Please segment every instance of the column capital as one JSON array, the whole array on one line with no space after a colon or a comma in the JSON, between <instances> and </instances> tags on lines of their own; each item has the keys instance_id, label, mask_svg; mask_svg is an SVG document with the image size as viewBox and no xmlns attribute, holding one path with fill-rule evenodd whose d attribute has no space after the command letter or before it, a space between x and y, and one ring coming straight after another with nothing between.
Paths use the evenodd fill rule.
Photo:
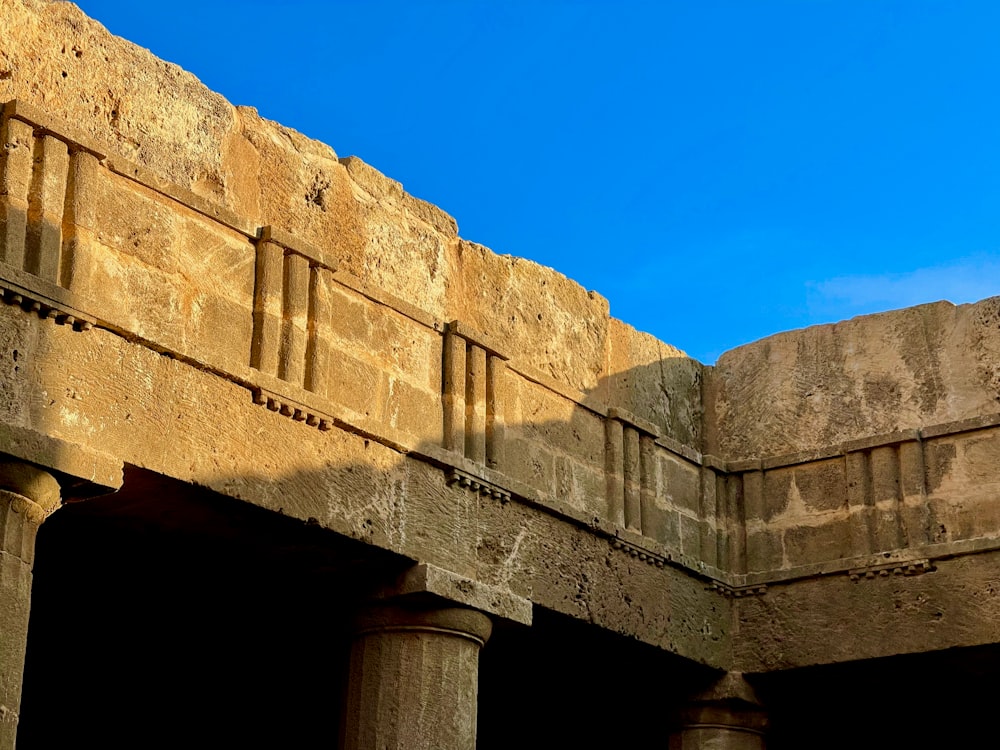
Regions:
<instances>
[{"instance_id":1,"label":"column capital","mask_svg":"<svg viewBox=\"0 0 1000 750\"><path fill-rule=\"evenodd\" d=\"M50 473L32 464L14 459L0 457L0 494L7 494L13 496L8 498L15 510L21 512L33 522L40 523L59 506L61 498L59 482Z\"/></svg>"},{"instance_id":2,"label":"column capital","mask_svg":"<svg viewBox=\"0 0 1000 750\"><path fill-rule=\"evenodd\" d=\"M670 746L672 750L696 750L703 747L733 748L733 750L762 750L764 736L768 727L768 717L762 703L751 686L740 672L730 672L719 677L706 688L692 695L678 713L678 731L673 735Z\"/></svg>"},{"instance_id":3,"label":"column capital","mask_svg":"<svg viewBox=\"0 0 1000 750\"><path fill-rule=\"evenodd\" d=\"M384 750L388 748L407 748L411 750L474 750L476 739L479 652L491 634L491 618L476 610L420 596L405 596L366 604L356 618L341 739L341 750Z\"/></svg>"},{"instance_id":4,"label":"column capital","mask_svg":"<svg viewBox=\"0 0 1000 750\"><path fill-rule=\"evenodd\" d=\"M417 563L409 567L374 591L373 596L375 601L433 603L433 607L456 607L477 610L493 618L497 618L522 625L530 625L532 621L532 604L529 600L514 593L508 588L487 584L428 563Z\"/></svg>"},{"instance_id":5,"label":"column capital","mask_svg":"<svg viewBox=\"0 0 1000 750\"><path fill-rule=\"evenodd\" d=\"M416 606L401 599L370 603L355 619L354 636L361 636L373 633L385 634L389 633L424 632L466 638L483 647L491 635L492 623L489 617L476 610L454 606Z\"/></svg>"}]
</instances>

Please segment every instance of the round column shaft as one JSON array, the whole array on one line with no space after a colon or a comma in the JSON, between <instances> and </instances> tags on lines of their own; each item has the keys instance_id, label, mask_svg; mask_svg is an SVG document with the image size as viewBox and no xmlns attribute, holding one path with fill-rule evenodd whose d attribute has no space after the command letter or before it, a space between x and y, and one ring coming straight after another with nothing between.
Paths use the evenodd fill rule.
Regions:
<instances>
[{"instance_id":1,"label":"round column shaft","mask_svg":"<svg viewBox=\"0 0 1000 750\"><path fill-rule=\"evenodd\" d=\"M36 533L44 518L57 507L60 501L59 485L53 476L34 466L21 462L0 460L0 750L13 750L15 743L20 703L31 596L31 585Z\"/></svg>"},{"instance_id":2,"label":"round column shaft","mask_svg":"<svg viewBox=\"0 0 1000 750\"><path fill-rule=\"evenodd\" d=\"M395 605L378 605L370 608L359 618L351 651L349 680L342 736L342 749L350 750L474 750L476 741L479 652L492 631L489 617L474 610L452 607L413 609Z\"/></svg>"},{"instance_id":3,"label":"round column shaft","mask_svg":"<svg viewBox=\"0 0 1000 750\"><path fill-rule=\"evenodd\" d=\"M767 727L767 716L753 690L740 673L728 673L706 690L693 697L680 713L678 729L671 736L668 750L765 750L765 731Z\"/></svg>"}]
</instances>

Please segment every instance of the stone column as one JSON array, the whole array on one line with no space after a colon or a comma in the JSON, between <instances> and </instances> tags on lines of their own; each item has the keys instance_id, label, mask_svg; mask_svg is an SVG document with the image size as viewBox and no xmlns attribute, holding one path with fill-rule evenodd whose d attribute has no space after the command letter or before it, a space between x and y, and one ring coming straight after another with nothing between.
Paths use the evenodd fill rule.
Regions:
<instances>
[{"instance_id":1,"label":"stone column","mask_svg":"<svg viewBox=\"0 0 1000 750\"><path fill-rule=\"evenodd\" d=\"M0 459L0 750L12 750L15 744L21 694L31 594L32 570L36 533L44 518L57 507L60 501L60 487L52 475L32 465L17 461Z\"/></svg>"},{"instance_id":2,"label":"stone column","mask_svg":"<svg viewBox=\"0 0 1000 750\"><path fill-rule=\"evenodd\" d=\"M476 741L479 652L491 633L491 620L476 610L439 603L408 604L405 596L384 603L372 605L358 618L352 647L341 747L346 750L474 750Z\"/></svg>"},{"instance_id":3,"label":"stone column","mask_svg":"<svg viewBox=\"0 0 1000 750\"><path fill-rule=\"evenodd\" d=\"M671 736L668 750L764 750L767 717L759 700L751 687L740 673L727 673L706 690L694 696L680 712L677 730Z\"/></svg>"}]
</instances>

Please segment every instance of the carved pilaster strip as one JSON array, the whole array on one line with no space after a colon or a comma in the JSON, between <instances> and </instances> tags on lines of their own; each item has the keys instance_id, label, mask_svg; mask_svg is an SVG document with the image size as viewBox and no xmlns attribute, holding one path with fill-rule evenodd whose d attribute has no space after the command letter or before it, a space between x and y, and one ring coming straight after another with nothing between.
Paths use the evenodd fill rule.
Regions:
<instances>
[{"instance_id":1,"label":"carved pilaster strip","mask_svg":"<svg viewBox=\"0 0 1000 750\"><path fill-rule=\"evenodd\" d=\"M94 194L100 165L96 156L89 152L80 150L71 153L67 189L66 206L63 222L63 241L59 285L67 289L73 289L73 281L78 272L79 252L78 247L81 240L81 229L89 230L93 228L95 223L96 198Z\"/></svg>"},{"instance_id":2,"label":"carved pilaster strip","mask_svg":"<svg viewBox=\"0 0 1000 750\"><path fill-rule=\"evenodd\" d=\"M716 471L706 466L700 470L700 489L699 552L700 559L713 566L719 567L717 543L717 526L719 522L717 505L718 501L718 484Z\"/></svg>"},{"instance_id":3,"label":"carved pilaster strip","mask_svg":"<svg viewBox=\"0 0 1000 750\"><path fill-rule=\"evenodd\" d=\"M444 449L464 453L465 447L466 409L465 401L466 393L465 379L466 375L466 359L467 345L466 340L449 328L445 333L443 344L444 348L443 379Z\"/></svg>"},{"instance_id":4,"label":"carved pilaster strip","mask_svg":"<svg viewBox=\"0 0 1000 750\"><path fill-rule=\"evenodd\" d=\"M728 553L728 571L735 573L745 573L747 568L746 561L746 532L745 503L744 499L745 485L742 476L732 475L727 478L727 534L729 538Z\"/></svg>"},{"instance_id":5,"label":"carved pilaster strip","mask_svg":"<svg viewBox=\"0 0 1000 750\"><path fill-rule=\"evenodd\" d=\"M902 546L901 490L900 485L898 444L873 448L870 453L870 466L872 481L872 499L873 531L876 551L894 550Z\"/></svg>"},{"instance_id":6,"label":"carved pilaster strip","mask_svg":"<svg viewBox=\"0 0 1000 750\"><path fill-rule=\"evenodd\" d=\"M499 353L485 335L475 331L458 321L452 321L446 326L443 345L443 379L442 394L444 418L444 447L480 465L495 469L500 467L504 450L504 403L506 396L505 374L507 357Z\"/></svg>"},{"instance_id":7,"label":"carved pilaster strip","mask_svg":"<svg viewBox=\"0 0 1000 750\"><path fill-rule=\"evenodd\" d=\"M902 499L903 531L907 546L919 546L930 543L930 510L928 502L924 453L924 444L920 439L899 444L900 478L900 487Z\"/></svg>"},{"instance_id":8,"label":"carved pilaster strip","mask_svg":"<svg viewBox=\"0 0 1000 750\"><path fill-rule=\"evenodd\" d=\"M872 499L870 463L867 451L856 451L845 454L845 463L846 494L848 505L852 549L855 556L870 555L874 550L873 506Z\"/></svg>"},{"instance_id":9,"label":"carved pilaster strip","mask_svg":"<svg viewBox=\"0 0 1000 750\"><path fill-rule=\"evenodd\" d=\"M254 324L251 357L251 366L269 375L277 375L281 332L283 269L283 249L275 243L262 239L257 244L253 320Z\"/></svg>"},{"instance_id":10,"label":"carved pilaster strip","mask_svg":"<svg viewBox=\"0 0 1000 750\"><path fill-rule=\"evenodd\" d=\"M28 201L32 176L34 141L33 129L29 124L7 117L0 128L0 138L3 151L0 173L0 260L18 269L24 269L25 259L25 243L27 232Z\"/></svg>"},{"instance_id":11,"label":"carved pilaster strip","mask_svg":"<svg viewBox=\"0 0 1000 750\"><path fill-rule=\"evenodd\" d=\"M487 358L486 427L486 463L489 468L499 470L503 468L504 462L504 443L505 433L504 404L507 398L506 389L507 385L506 378L507 367L504 359L492 353Z\"/></svg>"},{"instance_id":12,"label":"carved pilaster strip","mask_svg":"<svg viewBox=\"0 0 1000 750\"><path fill-rule=\"evenodd\" d=\"M318 266L311 266L310 271L308 326L308 336L306 350L306 366L304 387L308 390L323 396L327 396L328 386L328 373L330 357L330 345L327 335L331 322L332 312L330 294L330 287L333 282L331 270Z\"/></svg>"},{"instance_id":13,"label":"carved pilaster strip","mask_svg":"<svg viewBox=\"0 0 1000 750\"><path fill-rule=\"evenodd\" d=\"M41 135L35 139L33 173L29 195L27 235L25 247L25 270L53 283L58 283L60 276L63 214L65 208L67 180L69 169L69 157L67 145L51 135Z\"/></svg>"},{"instance_id":14,"label":"carved pilaster strip","mask_svg":"<svg viewBox=\"0 0 1000 750\"><path fill-rule=\"evenodd\" d=\"M486 375L487 353L483 348L470 342L467 348L466 358L465 403L466 418L465 427L465 456L479 465L486 463Z\"/></svg>"},{"instance_id":15,"label":"carved pilaster strip","mask_svg":"<svg viewBox=\"0 0 1000 750\"><path fill-rule=\"evenodd\" d=\"M624 522L627 529L641 533L641 488L639 442L639 433L634 427L626 425L623 428L623 474L624 496Z\"/></svg>"},{"instance_id":16,"label":"carved pilaster strip","mask_svg":"<svg viewBox=\"0 0 1000 750\"><path fill-rule=\"evenodd\" d=\"M654 511L656 492L656 450L655 439L652 435L641 434L640 441L640 530L647 533L653 528L652 517Z\"/></svg>"},{"instance_id":17,"label":"carved pilaster strip","mask_svg":"<svg viewBox=\"0 0 1000 750\"><path fill-rule=\"evenodd\" d=\"M298 385L303 385L308 321L309 274L309 259L286 249L283 260L282 307L281 335L279 349L278 376L285 381Z\"/></svg>"},{"instance_id":18,"label":"carved pilaster strip","mask_svg":"<svg viewBox=\"0 0 1000 750\"><path fill-rule=\"evenodd\" d=\"M625 526L625 490L623 473L624 465L624 427L621 421L613 419L605 419L605 467L607 494L608 516L611 523L621 526Z\"/></svg>"}]
</instances>

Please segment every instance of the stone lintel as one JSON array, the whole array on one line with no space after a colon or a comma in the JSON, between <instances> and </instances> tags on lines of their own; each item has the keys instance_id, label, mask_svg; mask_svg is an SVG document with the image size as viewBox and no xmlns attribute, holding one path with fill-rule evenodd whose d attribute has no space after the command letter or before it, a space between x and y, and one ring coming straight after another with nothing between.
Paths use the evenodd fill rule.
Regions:
<instances>
[{"instance_id":1,"label":"stone lintel","mask_svg":"<svg viewBox=\"0 0 1000 750\"><path fill-rule=\"evenodd\" d=\"M618 407L613 406L608 408L607 414L608 418L616 420L628 425L645 434L658 438L660 434L660 430L656 425L649 421Z\"/></svg>"},{"instance_id":2,"label":"stone lintel","mask_svg":"<svg viewBox=\"0 0 1000 750\"><path fill-rule=\"evenodd\" d=\"M86 447L21 427L0 423L0 447L6 455L38 466L55 473L62 487L62 493L65 499L80 498L111 493L121 488L123 480L123 463L119 460Z\"/></svg>"},{"instance_id":3,"label":"stone lintel","mask_svg":"<svg viewBox=\"0 0 1000 750\"><path fill-rule=\"evenodd\" d=\"M294 237L288 232L271 224L260 227L257 234L259 241L275 243L285 249L306 257L315 264L322 265L335 273L339 267L339 260L332 256L328 252L313 245L299 238Z\"/></svg>"},{"instance_id":4,"label":"stone lintel","mask_svg":"<svg viewBox=\"0 0 1000 750\"><path fill-rule=\"evenodd\" d=\"M471 579L428 563L418 563L403 572L395 581L378 592L377 598L384 599L422 595L478 610L493 616L523 625L530 625L532 621L532 604L528 599L518 596L509 590Z\"/></svg>"},{"instance_id":5,"label":"stone lintel","mask_svg":"<svg viewBox=\"0 0 1000 750\"><path fill-rule=\"evenodd\" d=\"M840 458L845 452L843 444L839 444L814 450L800 451L795 453L763 458L759 461L761 469L765 471L778 468L783 468L833 458Z\"/></svg>"},{"instance_id":6,"label":"stone lintel","mask_svg":"<svg viewBox=\"0 0 1000 750\"><path fill-rule=\"evenodd\" d=\"M871 436L855 440L848 441L841 444L841 451L846 454L847 453L865 450L873 448L920 440L921 436L921 431L914 429L910 429L891 433Z\"/></svg>"},{"instance_id":7,"label":"stone lintel","mask_svg":"<svg viewBox=\"0 0 1000 750\"><path fill-rule=\"evenodd\" d=\"M103 160L110 151L107 147L96 143L92 138L83 134L76 128L56 117L49 114L22 100L14 99L5 103L2 109L4 118L16 119L31 125L37 133L50 134L68 144L71 150L82 150L91 153L99 160Z\"/></svg>"},{"instance_id":8,"label":"stone lintel","mask_svg":"<svg viewBox=\"0 0 1000 750\"><path fill-rule=\"evenodd\" d=\"M678 456L694 464L701 465L703 459L702 455L698 450L686 445L675 439L661 434L655 441L658 446L665 449Z\"/></svg>"},{"instance_id":9,"label":"stone lintel","mask_svg":"<svg viewBox=\"0 0 1000 750\"><path fill-rule=\"evenodd\" d=\"M728 462L728 468L731 473L743 473L757 471L761 471L763 468L763 461L759 459L747 459Z\"/></svg>"},{"instance_id":10,"label":"stone lintel","mask_svg":"<svg viewBox=\"0 0 1000 750\"><path fill-rule=\"evenodd\" d=\"M471 343L479 346L490 354L505 361L511 359L508 355L502 352L492 336L477 330L465 323L458 320L452 320L447 325L447 331L460 337Z\"/></svg>"},{"instance_id":11,"label":"stone lintel","mask_svg":"<svg viewBox=\"0 0 1000 750\"><path fill-rule=\"evenodd\" d=\"M920 434L924 439L988 428L1000 425L1000 414L991 414L945 423L924 428L920 430Z\"/></svg>"},{"instance_id":12,"label":"stone lintel","mask_svg":"<svg viewBox=\"0 0 1000 750\"><path fill-rule=\"evenodd\" d=\"M714 470L721 473L728 473L728 467L725 460L717 456L710 454L702 454L702 465L704 468Z\"/></svg>"}]
</instances>

